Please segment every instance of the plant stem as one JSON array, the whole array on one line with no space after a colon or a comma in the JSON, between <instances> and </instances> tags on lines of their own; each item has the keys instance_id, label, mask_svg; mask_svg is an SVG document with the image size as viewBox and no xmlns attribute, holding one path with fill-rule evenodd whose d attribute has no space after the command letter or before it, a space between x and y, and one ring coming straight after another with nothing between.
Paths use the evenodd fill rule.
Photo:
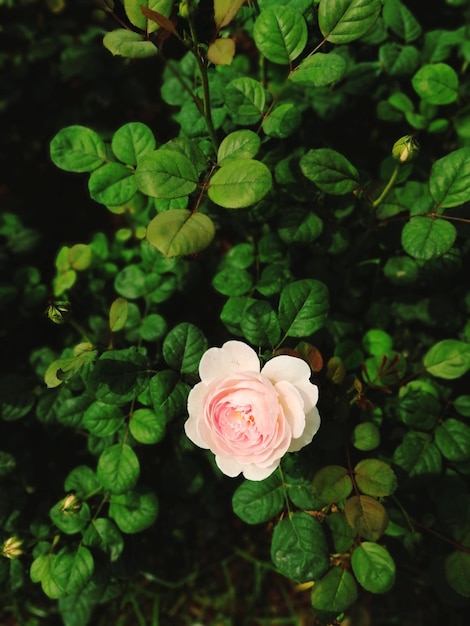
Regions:
<instances>
[{"instance_id":1,"label":"plant stem","mask_svg":"<svg viewBox=\"0 0 470 626\"><path fill-rule=\"evenodd\" d=\"M400 170L400 164L398 163L395 168L388 182L380 195L372 204L373 207L376 208L383 202L385 198L391 190L396 181L398 174Z\"/></svg>"}]
</instances>

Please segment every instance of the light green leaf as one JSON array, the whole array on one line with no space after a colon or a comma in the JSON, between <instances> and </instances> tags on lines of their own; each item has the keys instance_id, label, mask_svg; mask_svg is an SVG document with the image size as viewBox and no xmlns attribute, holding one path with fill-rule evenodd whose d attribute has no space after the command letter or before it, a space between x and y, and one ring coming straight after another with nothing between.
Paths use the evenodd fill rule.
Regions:
<instances>
[{"instance_id":1,"label":"light green leaf","mask_svg":"<svg viewBox=\"0 0 470 626\"><path fill-rule=\"evenodd\" d=\"M273 108L268 116L264 118L262 125L263 131L269 136L277 138L284 138L293 134L299 127L301 123L302 117L300 110L294 103L284 103Z\"/></svg>"},{"instance_id":2,"label":"light green leaf","mask_svg":"<svg viewBox=\"0 0 470 626\"><path fill-rule=\"evenodd\" d=\"M391 495L397 487L397 478L391 467L383 461L371 458L360 461L354 468L355 478L358 489L363 493L370 496L383 497Z\"/></svg>"},{"instance_id":3,"label":"light green leaf","mask_svg":"<svg viewBox=\"0 0 470 626\"><path fill-rule=\"evenodd\" d=\"M149 33L153 32L159 27L156 23L147 19L143 14L140 7L144 7L157 12L168 18L170 17L173 6L173 0L124 0L124 7L128 18L131 23L138 28Z\"/></svg>"},{"instance_id":4,"label":"light green leaf","mask_svg":"<svg viewBox=\"0 0 470 626\"><path fill-rule=\"evenodd\" d=\"M465 342L454 339L444 339L433 345L426 353L423 360L424 366L431 375L441 378L448 379L455 379L465 375L470 368L470 344Z\"/></svg>"},{"instance_id":5,"label":"light green leaf","mask_svg":"<svg viewBox=\"0 0 470 626\"><path fill-rule=\"evenodd\" d=\"M454 151L434 162L431 171L429 182L429 192L439 208L446 208L458 206L470 200L470 147L465 147Z\"/></svg>"},{"instance_id":6,"label":"light green leaf","mask_svg":"<svg viewBox=\"0 0 470 626\"><path fill-rule=\"evenodd\" d=\"M345 44L359 38L372 28L380 14L381 6L380 0L320 0L318 14L318 22L322 35L330 42L336 44Z\"/></svg>"},{"instance_id":7,"label":"light green leaf","mask_svg":"<svg viewBox=\"0 0 470 626\"><path fill-rule=\"evenodd\" d=\"M122 126L114 133L111 144L112 149L115 155L122 163L135 166L140 158L145 154L154 151L156 145L156 141L152 131L147 125L139 122L131 122Z\"/></svg>"},{"instance_id":8,"label":"light green leaf","mask_svg":"<svg viewBox=\"0 0 470 626\"><path fill-rule=\"evenodd\" d=\"M117 332L122 329L125 325L127 320L128 315L129 303L125 298L119 297L113 301L111 305L109 315L109 324L111 332Z\"/></svg>"},{"instance_id":9,"label":"light green leaf","mask_svg":"<svg viewBox=\"0 0 470 626\"><path fill-rule=\"evenodd\" d=\"M455 227L450 221L430 216L417 216L411 218L409 222L404 226L401 236L401 242L404 249L409 255L419 260L427 260L442 256L449 251L454 243L457 236L457 232Z\"/></svg>"},{"instance_id":10,"label":"light green leaf","mask_svg":"<svg viewBox=\"0 0 470 626\"><path fill-rule=\"evenodd\" d=\"M322 506L337 503L349 496L353 488L353 484L346 468L336 465L327 465L322 468L313 476L312 487L315 494Z\"/></svg>"},{"instance_id":11,"label":"light green leaf","mask_svg":"<svg viewBox=\"0 0 470 626\"><path fill-rule=\"evenodd\" d=\"M103 451L99 458L97 468L97 477L100 484L112 494L123 494L131 490L135 485L139 477L140 471L140 467L138 457L132 448L126 444L114 444Z\"/></svg>"},{"instance_id":12,"label":"light green leaf","mask_svg":"<svg viewBox=\"0 0 470 626\"><path fill-rule=\"evenodd\" d=\"M319 149L312 149L300 158L300 167L303 174L323 191L330 194L341 195L352 192L359 186L359 175L357 169L340 153L334 150L327 148L321 148Z\"/></svg>"},{"instance_id":13,"label":"light green leaf","mask_svg":"<svg viewBox=\"0 0 470 626\"><path fill-rule=\"evenodd\" d=\"M266 93L262 85L257 81L249 77L239 77L234 79L226 86L224 94L225 98L225 104L232 115L236 117L237 122L241 125L253 125L260 121L266 105Z\"/></svg>"},{"instance_id":14,"label":"light green leaf","mask_svg":"<svg viewBox=\"0 0 470 626\"><path fill-rule=\"evenodd\" d=\"M103 39L103 46L107 49L114 55L130 58L146 58L158 55L158 48L150 41L145 39L145 35L125 29L117 29L106 34Z\"/></svg>"},{"instance_id":15,"label":"light green leaf","mask_svg":"<svg viewBox=\"0 0 470 626\"><path fill-rule=\"evenodd\" d=\"M113 162L104 165L91 173L88 183L89 192L92 199L103 204L112 206L121 205L130 200L137 191L136 182L134 178L134 172L125 166L121 164Z\"/></svg>"},{"instance_id":16,"label":"light green leaf","mask_svg":"<svg viewBox=\"0 0 470 626\"><path fill-rule=\"evenodd\" d=\"M166 258L189 255L202 251L210 244L215 234L215 227L211 219L206 215L200 212L194 213L185 209L170 209L156 215L148 225L146 235L147 241L161 252Z\"/></svg>"},{"instance_id":17,"label":"light green leaf","mask_svg":"<svg viewBox=\"0 0 470 626\"><path fill-rule=\"evenodd\" d=\"M363 588L373 593L384 593L390 590L394 583L396 570L395 564L393 559L385 548L378 544L367 541L363 541L360 545L356 547L352 554L351 563L354 574Z\"/></svg>"},{"instance_id":18,"label":"light green leaf","mask_svg":"<svg viewBox=\"0 0 470 626\"><path fill-rule=\"evenodd\" d=\"M50 146L50 154L52 162L61 169L66 171L79 173L86 172L90 172L103 165L106 161L106 147L100 136L92 130L83 126L75 125L64 128L58 132L52 140Z\"/></svg>"},{"instance_id":19,"label":"light green leaf","mask_svg":"<svg viewBox=\"0 0 470 626\"><path fill-rule=\"evenodd\" d=\"M194 165L186 155L176 150L160 149L146 154L141 158L135 173L135 179L138 189L150 197L171 199L189 195L197 188L198 174Z\"/></svg>"},{"instance_id":20,"label":"light green leaf","mask_svg":"<svg viewBox=\"0 0 470 626\"><path fill-rule=\"evenodd\" d=\"M124 423L124 414L118 406L104 403L105 402L96 401L89 406L83 415L82 422L83 426L92 434L98 437L107 437L117 432Z\"/></svg>"},{"instance_id":21,"label":"light green leaf","mask_svg":"<svg viewBox=\"0 0 470 626\"><path fill-rule=\"evenodd\" d=\"M261 140L258 134L250 130L245 129L241 129L228 134L221 142L218 150L217 161L219 166L225 165L232 161L242 159L251 159L256 156L261 144Z\"/></svg>"},{"instance_id":22,"label":"light green leaf","mask_svg":"<svg viewBox=\"0 0 470 626\"><path fill-rule=\"evenodd\" d=\"M269 168L261 162L253 159L236 159L221 167L210 179L208 194L209 198L216 204L225 208L233 209L238 208L245 208L258 202L269 192L272 186L272 177Z\"/></svg>"},{"instance_id":23,"label":"light green leaf","mask_svg":"<svg viewBox=\"0 0 470 626\"><path fill-rule=\"evenodd\" d=\"M334 84L343 78L346 71L346 62L344 58L338 54L332 53L316 53L316 54L303 60L297 68L289 75L289 79L296 84L315 87L322 87Z\"/></svg>"},{"instance_id":24,"label":"light green leaf","mask_svg":"<svg viewBox=\"0 0 470 626\"><path fill-rule=\"evenodd\" d=\"M356 449L363 451L369 451L377 448L380 443L380 431L377 425L373 422L364 422L355 426L351 438L351 442Z\"/></svg>"},{"instance_id":25,"label":"light green leaf","mask_svg":"<svg viewBox=\"0 0 470 626\"><path fill-rule=\"evenodd\" d=\"M136 441L143 444L155 444L162 440L165 433L166 423L166 418L162 419L162 415L158 416L156 414L151 408L139 408L132 413L129 423L129 428L130 432Z\"/></svg>"},{"instance_id":26,"label":"light green leaf","mask_svg":"<svg viewBox=\"0 0 470 626\"><path fill-rule=\"evenodd\" d=\"M92 576L94 568L94 560L89 550L82 545L75 551L70 551L66 549L61 550L52 561L50 569L50 577L58 589L60 593L59 597L77 592L85 586Z\"/></svg>"},{"instance_id":27,"label":"light green leaf","mask_svg":"<svg viewBox=\"0 0 470 626\"><path fill-rule=\"evenodd\" d=\"M440 105L444 105L452 103L458 99L459 77L452 67L444 63L423 65L412 78L412 85L418 95L429 104Z\"/></svg>"},{"instance_id":28,"label":"light green leaf","mask_svg":"<svg viewBox=\"0 0 470 626\"><path fill-rule=\"evenodd\" d=\"M262 10L255 22L253 30L254 40L259 51L269 60L278 64L289 64L301 54L307 42L307 25L302 13L287 5L283 6L276 5Z\"/></svg>"}]
</instances>

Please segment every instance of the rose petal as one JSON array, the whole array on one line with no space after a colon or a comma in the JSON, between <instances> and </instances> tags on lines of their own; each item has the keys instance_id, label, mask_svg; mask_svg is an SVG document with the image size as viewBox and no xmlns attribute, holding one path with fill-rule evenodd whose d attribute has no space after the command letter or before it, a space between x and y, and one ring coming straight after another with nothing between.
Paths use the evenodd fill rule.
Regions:
<instances>
[{"instance_id":1,"label":"rose petal","mask_svg":"<svg viewBox=\"0 0 470 626\"><path fill-rule=\"evenodd\" d=\"M280 403L284 411L285 418L288 422L291 429L291 434L292 438L297 438L301 436L305 427L305 415L304 402L300 392L289 382L285 381L276 382L275 388L278 393Z\"/></svg>"},{"instance_id":2,"label":"rose petal","mask_svg":"<svg viewBox=\"0 0 470 626\"><path fill-rule=\"evenodd\" d=\"M264 468L254 464L250 464L249 466L243 468L243 474L246 479L254 481L259 481L263 480L272 474L276 470L280 463L280 459L278 459L269 466Z\"/></svg>"},{"instance_id":3,"label":"rose petal","mask_svg":"<svg viewBox=\"0 0 470 626\"><path fill-rule=\"evenodd\" d=\"M260 369L259 359L255 351L245 343L237 341L228 341L220 348L210 348L203 356L200 362L199 369L199 374L202 382L207 385L216 379L239 372L254 372L259 373Z\"/></svg>"},{"instance_id":4,"label":"rose petal","mask_svg":"<svg viewBox=\"0 0 470 626\"><path fill-rule=\"evenodd\" d=\"M230 477L236 477L242 472L242 468L240 464L233 458L229 458L216 455L215 457L216 463L220 470L226 475Z\"/></svg>"},{"instance_id":5,"label":"rose petal","mask_svg":"<svg viewBox=\"0 0 470 626\"><path fill-rule=\"evenodd\" d=\"M288 452L294 452L299 450L310 443L318 430L321 422L319 412L315 406L306 416L306 420L305 427L304 431L301 436L295 439L292 439L291 443L289 447Z\"/></svg>"},{"instance_id":6,"label":"rose petal","mask_svg":"<svg viewBox=\"0 0 470 626\"><path fill-rule=\"evenodd\" d=\"M311 373L310 369L306 362L299 358L286 355L280 355L269 360L264 366L261 373L269 379L274 384L280 381L288 381L296 385L304 383L309 380Z\"/></svg>"}]
</instances>

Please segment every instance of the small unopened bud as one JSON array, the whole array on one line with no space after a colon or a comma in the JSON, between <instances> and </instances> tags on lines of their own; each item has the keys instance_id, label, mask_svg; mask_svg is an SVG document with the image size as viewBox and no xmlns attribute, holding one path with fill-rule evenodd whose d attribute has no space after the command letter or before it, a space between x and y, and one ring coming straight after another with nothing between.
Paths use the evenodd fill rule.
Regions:
<instances>
[{"instance_id":1,"label":"small unopened bud","mask_svg":"<svg viewBox=\"0 0 470 626\"><path fill-rule=\"evenodd\" d=\"M419 150L419 144L412 135L405 135L395 142L392 149L392 154L395 159L401 163L405 163L409 162L414 159L417 155Z\"/></svg>"},{"instance_id":2,"label":"small unopened bud","mask_svg":"<svg viewBox=\"0 0 470 626\"><path fill-rule=\"evenodd\" d=\"M56 301L50 303L49 307L47 308L46 313L49 318L53 323L57 324L61 324L65 322L67 317L71 311L70 303L66 301Z\"/></svg>"},{"instance_id":3,"label":"small unopened bud","mask_svg":"<svg viewBox=\"0 0 470 626\"><path fill-rule=\"evenodd\" d=\"M61 506L61 510L63 513L76 514L81 510L82 504L79 498L73 493L69 493L62 501Z\"/></svg>"},{"instance_id":4,"label":"small unopened bud","mask_svg":"<svg viewBox=\"0 0 470 626\"><path fill-rule=\"evenodd\" d=\"M2 555L7 558L11 559L15 559L21 556L23 553L22 547L23 541L19 539L15 536L12 536L3 543L2 550Z\"/></svg>"}]
</instances>

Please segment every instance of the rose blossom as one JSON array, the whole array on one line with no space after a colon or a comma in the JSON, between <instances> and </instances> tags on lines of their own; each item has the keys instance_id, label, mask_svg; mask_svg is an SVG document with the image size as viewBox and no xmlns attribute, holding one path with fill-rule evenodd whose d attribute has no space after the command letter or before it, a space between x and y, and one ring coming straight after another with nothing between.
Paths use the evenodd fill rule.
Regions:
<instances>
[{"instance_id":1,"label":"rose blossom","mask_svg":"<svg viewBox=\"0 0 470 626\"><path fill-rule=\"evenodd\" d=\"M285 355L276 356L267 362L261 370L258 356L252 348L240 341L228 341L220 348L211 348L203 355L199 367L200 381L190 392L188 398L188 409L189 417L185 424L185 433L197 446L213 451L218 466L224 474L234 477L242 473L249 480L261 480L269 476L278 466L285 453L299 450L310 442L319 428L320 418L316 405L319 390L309 379L311 373L308 364L299 358Z\"/></svg>"}]
</instances>

